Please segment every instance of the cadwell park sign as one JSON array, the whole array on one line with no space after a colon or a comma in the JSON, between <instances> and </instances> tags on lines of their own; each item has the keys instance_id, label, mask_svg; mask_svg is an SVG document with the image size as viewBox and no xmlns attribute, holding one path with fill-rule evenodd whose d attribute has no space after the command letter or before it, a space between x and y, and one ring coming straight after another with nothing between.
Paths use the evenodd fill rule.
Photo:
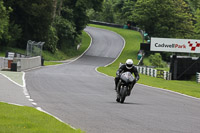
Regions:
<instances>
[{"instance_id":1,"label":"cadwell park sign","mask_svg":"<svg viewBox=\"0 0 200 133\"><path fill-rule=\"evenodd\" d=\"M180 39L164 38L158 38L152 37L151 40L150 51L158 51L169 52L173 52L190 53L200 53L200 40L186 39Z\"/></svg>"}]
</instances>

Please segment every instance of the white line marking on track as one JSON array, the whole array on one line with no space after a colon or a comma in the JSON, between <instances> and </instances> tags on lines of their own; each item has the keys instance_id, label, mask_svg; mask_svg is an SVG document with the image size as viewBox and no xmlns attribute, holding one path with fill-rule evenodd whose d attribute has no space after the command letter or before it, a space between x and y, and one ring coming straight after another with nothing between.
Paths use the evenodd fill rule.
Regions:
<instances>
[{"instance_id":1,"label":"white line marking on track","mask_svg":"<svg viewBox=\"0 0 200 133\"><path fill-rule=\"evenodd\" d=\"M200 98L198 98L184 94L170 90L162 88L159 88L147 85L136 83L142 86L149 87L150 88L157 89L163 91L165 91L176 94L190 98L198 100L200 100Z\"/></svg>"},{"instance_id":2,"label":"white line marking on track","mask_svg":"<svg viewBox=\"0 0 200 133\"><path fill-rule=\"evenodd\" d=\"M179 95L183 96L194 99L199 100L200 100L200 98L198 98L184 94L170 90L165 89L163 88L159 88L151 86L138 83L136 83L142 86L149 87L155 89L162 90L160 91L165 91ZM105 76L115 78L112 76L110 76L98 71L97 70L97 68L95 69L97 72Z\"/></svg>"}]
</instances>

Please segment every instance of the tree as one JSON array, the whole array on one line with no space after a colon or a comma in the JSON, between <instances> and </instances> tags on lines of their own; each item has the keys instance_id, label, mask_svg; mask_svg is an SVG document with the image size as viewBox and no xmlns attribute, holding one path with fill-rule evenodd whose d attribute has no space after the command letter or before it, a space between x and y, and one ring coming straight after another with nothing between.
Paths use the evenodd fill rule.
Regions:
<instances>
[{"instance_id":1,"label":"tree","mask_svg":"<svg viewBox=\"0 0 200 133\"><path fill-rule=\"evenodd\" d=\"M82 33L82 31L86 26L89 20L89 19L86 13L88 9L100 10L103 0L43 0L4 0L5 8L1 2L0 11L0 17L5 18L0 20L0 31L0 38L7 27L7 34L4 33L4 36L2 40L7 44L12 44L10 43L16 40L17 44L16 47L22 48L26 48L26 44L28 40L41 41L45 42L44 48L54 53L57 48L64 50L67 48L76 48L76 46L80 41L80 36ZM13 12L9 15L6 12L9 7L13 8ZM8 23L8 18L10 18L10 23Z\"/></svg>"},{"instance_id":2,"label":"tree","mask_svg":"<svg viewBox=\"0 0 200 133\"><path fill-rule=\"evenodd\" d=\"M7 31L8 33L9 19L9 14L11 10L11 8L7 9L4 5L4 2L1 0L0 1L0 39L2 39L4 33L5 34Z\"/></svg>"},{"instance_id":3,"label":"tree","mask_svg":"<svg viewBox=\"0 0 200 133\"><path fill-rule=\"evenodd\" d=\"M200 1L198 0L184 0L190 5L190 9L191 7L193 14L200 6Z\"/></svg>"},{"instance_id":4,"label":"tree","mask_svg":"<svg viewBox=\"0 0 200 133\"><path fill-rule=\"evenodd\" d=\"M114 15L115 14L113 10L113 2L111 1L104 1L102 7L102 9L100 11L96 12L95 13L94 9L91 9L87 11L87 13L90 19L93 20L99 21L106 22L114 23L115 22Z\"/></svg>"},{"instance_id":5,"label":"tree","mask_svg":"<svg viewBox=\"0 0 200 133\"><path fill-rule=\"evenodd\" d=\"M28 0L10 0L8 1L6 0L4 1L7 7L11 7L13 10L13 11L10 16L10 21L15 24L22 28L22 33L22 37L21 37L17 46L21 48L26 48L26 44L28 40L41 41L42 41L46 42L48 39L48 34L50 26L52 22L53 2L52 0L36 0L32 1Z\"/></svg>"},{"instance_id":6,"label":"tree","mask_svg":"<svg viewBox=\"0 0 200 133\"><path fill-rule=\"evenodd\" d=\"M181 38L187 38L191 36L194 30L192 14L189 11L188 5L182 0L138 0L136 3L135 8L133 12L132 20L137 23L139 27L146 31L150 36L160 37Z\"/></svg>"},{"instance_id":7,"label":"tree","mask_svg":"<svg viewBox=\"0 0 200 133\"><path fill-rule=\"evenodd\" d=\"M122 0L118 0L114 5L114 7L113 7L115 12L117 13L115 13L116 19L116 23L123 24L127 23L127 21L131 21L132 12L134 8L136 1L137 0L124 0L126 1Z\"/></svg>"},{"instance_id":8,"label":"tree","mask_svg":"<svg viewBox=\"0 0 200 133\"><path fill-rule=\"evenodd\" d=\"M195 35L197 39L200 39L200 10L199 7L196 11L195 16L196 20L195 29Z\"/></svg>"},{"instance_id":9,"label":"tree","mask_svg":"<svg viewBox=\"0 0 200 133\"><path fill-rule=\"evenodd\" d=\"M80 35L82 34L82 30L85 28L89 21L89 17L87 15L86 11L89 9L100 10L103 0L95 0L97 1L89 0L72 0L74 1L68 0L60 0L56 3L58 3L57 8L58 6L56 13L57 11L57 16L55 20L53 25L57 30L57 34L59 39L58 42L58 47L62 49L63 50L67 48L76 48L76 46L79 42L80 44Z\"/></svg>"},{"instance_id":10,"label":"tree","mask_svg":"<svg viewBox=\"0 0 200 133\"><path fill-rule=\"evenodd\" d=\"M161 57L160 53L155 53L153 56L153 54L149 56L149 60L151 63L151 65L156 67L163 68L167 66L166 61L165 63L162 59L162 55Z\"/></svg>"}]
</instances>

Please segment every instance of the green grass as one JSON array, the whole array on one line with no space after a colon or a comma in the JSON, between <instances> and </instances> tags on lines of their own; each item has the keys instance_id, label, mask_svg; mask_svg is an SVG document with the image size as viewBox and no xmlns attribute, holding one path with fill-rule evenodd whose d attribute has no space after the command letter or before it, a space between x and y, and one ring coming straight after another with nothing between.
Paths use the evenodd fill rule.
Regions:
<instances>
[{"instance_id":1,"label":"green grass","mask_svg":"<svg viewBox=\"0 0 200 133\"><path fill-rule=\"evenodd\" d=\"M59 121L53 117L37 110L35 108L22 106L11 105L6 103L1 103L0 101L0 132L3 133L57 133L80 133L84 132L79 129L74 129L67 125Z\"/></svg>"},{"instance_id":2,"label":"green grass","mask_svg":"<svg viewBox=\"0 0 200 133\"><path fill-rule=\"evenodd\" d=\"M45 66L53 65L64 64L60 62L46 61L45 61L44 63L44 67Z\"/></svg>"},{"instance_id":3,"label":"green grass","mask_svg":"<svg viewBox=\"0 0 200 133\"><path fill-rule=\"evenodd\" d=\"M113 31L121 35L126 41L126 45L123 51L117 60L112 64L106 67L99 67L97 70L110 76L112 76L114 77L117 70L120 62L124 63L126 60L126 59L130 58L133 59L135 65L136 64L138 63L137 58L137 53L139 50L140 46L140 42L142 42L142 39L140 33L135 31L123 29L116 28L104 26L94 25L91 24L90 26L101 28ZM200 98L200 84L198 84L194 81L184 81L170 80L172 81L156 78L155 78L145 75L140 74L140 79L138 83L139 83L155 87L157 87L170 90L181 93L199 98ZM148 64L148 60L146 58L145 60Z\"/></svg>"},{"instance_id":4,"label":"green grass","mask_svg":"<svg viewBox=\"0 0 200 133\"><path fill-rule=\"evenodd\" d=\"M4 53L0 51L0 57L4 57L6 55Z\"/></svg>"},{"instance_id":5,"label":"green grass","mask_svg":"<svg viewBox=\"0 0 200 133\"><path fill-rule=\"evenodd\" d=\"M0 57L5 57L6 52L14 52L22 54L26 54L26 51L18 48L4 47L0 47Z\"/></svg>"},{"instance_id":6,"label":"green grass","mask_svg":"<svg viewBox=\"0 0 200 133\"><path fill-rule=\"evenodd\" d=\"M195 97L200 98L200 84L198 84L194 81L188 81L172 80L166 80L158 78L156 78L145 75L140 74L141 79L140 77L139 83L151 86L165 89L170 90L184 94Z\"/></svg>"}]
</instances>

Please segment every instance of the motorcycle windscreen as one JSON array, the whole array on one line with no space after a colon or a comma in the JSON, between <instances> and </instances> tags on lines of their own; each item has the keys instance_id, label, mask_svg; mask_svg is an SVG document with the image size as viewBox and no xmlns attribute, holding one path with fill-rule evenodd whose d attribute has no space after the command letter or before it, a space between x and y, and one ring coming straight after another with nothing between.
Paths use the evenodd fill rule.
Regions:
<instances>
[{"instance_id":1,"label":"motorcycle windscreen","mask_svg":"<svg viewBox=\"0 0 200 133\"><path fill-rule=\"evenodd\" d=\"M129 72L124 72L126 73L122 73L121 78L123 81L127 83L135 81L134 80L134 76Z\"/></svg>"}]
</instances>

